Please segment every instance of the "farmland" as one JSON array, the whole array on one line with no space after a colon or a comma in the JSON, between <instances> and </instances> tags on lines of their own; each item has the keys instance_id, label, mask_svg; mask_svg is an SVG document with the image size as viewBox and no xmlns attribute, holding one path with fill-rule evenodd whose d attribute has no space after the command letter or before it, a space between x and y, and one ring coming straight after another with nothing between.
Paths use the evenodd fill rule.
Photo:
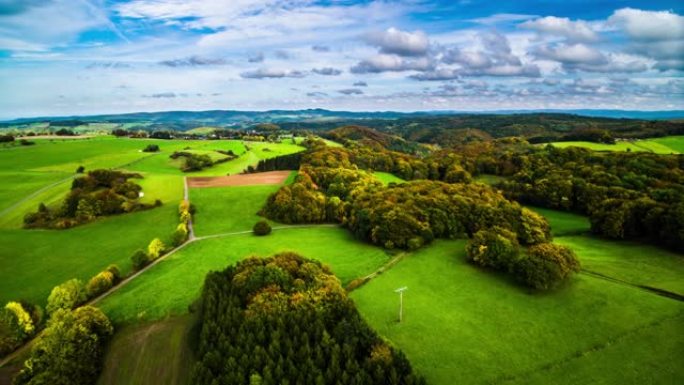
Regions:
<instances>
[{"instance_id":1,"label":"farmland","mask_svg":"<svg viewBox=\"0 0 684 385\"><path fill-rule=\"evenodd\" d=\"M560 383L584 383L598 376L606 383L670 383L684 374L672 358L684 354L684 342L678 337L684 309L677 296L684 296L684 263L679 253L635 240L615 241L592 235L587 216L537 207L529 207L549 220L554 243L570 247L578 256L582 270L553 291L541 292L527 288L507 275L466 262L466 239L439 239L416 250L388 250L357 239L345 226L331 222L308 224L284 224L267 218L274 231L265 238L253 235L252 226L265 217L258 215L270 195L293 182L296 172L284 170L281 177L272 179L250 175L244 182L189 183L188 197L196 209L193 219L195 237L94 303L116 326L98 384L144 384L156 381L180 385L189 383L196 333L194 328L204 276L252 256L267 257L287 250L319 261L328 266L346 288L351 282L364 282L350 286L350 295L363 317L381 336L405 353L413 366L431 384L473 383L531 384ZM6 302L19 298L44 306L51 288L71 278L87 279L114 262L125 276L133 273L130 256L156 237L168 245L178 221L178 204L184 196L184 177L217 177L237 173L258 160L304 150L289 141L282 143L227 141L140 140L96 137L66 141L36 140L36 146L0 148L0 159L14 165L0 175L6 183L0 193L7 197L0 220L0 243L7 246L0 253L0 271L13 271L0 282L0 300ZM142 203L164 202L161 207L104 218L66 230L22 230L22 217L42 202L56 207L69 189L77 166L112 168L141 173ZM220 159L218 150L234 152L238 158L194 173L182 173L179 161L168 158L175 151L189 151ZM392 173L376 171L371 174L385 185L406 181ZM405 285L403 322L397 323L398 297L394 290ZM502 176L480 175L475 181L493 185L504 180ZM151 142L160 146L161 153L146 153L139 151ZM15 155L26 149L28 156Z\"/></svg>"}]
</instances>

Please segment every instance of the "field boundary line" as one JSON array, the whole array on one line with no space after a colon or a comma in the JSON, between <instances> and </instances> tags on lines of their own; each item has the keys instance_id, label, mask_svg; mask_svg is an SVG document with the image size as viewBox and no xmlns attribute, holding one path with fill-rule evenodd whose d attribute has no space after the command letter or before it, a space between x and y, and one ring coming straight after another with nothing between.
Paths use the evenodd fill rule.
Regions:
<instances>
[{"instance_id":1,"label":"field boundary line","mask_svg":"<svg viewBox=\"0 0 684 385\"><path fill-rule=\"evenodd\" d=\"M395 256L387 262L377 269L371 273L363 277L355 279L350 282L345 289L348 293L357 289L363 286L369 282L373 279L382 274L393 267L407 256L409 254L406 252L401 252ZM354 285L353 286L354 281L362 281Z\"/></svg>"},{"instance_id":2,"label":"field boundary line","mask_svg":"<svg viewBox=\"0 0 684 385\"><path fill-rule=\"evenodd\" d=\"M505 375L493 380L491 384L500 384L526 378L535 373L540 372L545 372L562 366L572 361L586 356L591 354L598 353L607 348L621 342L627 338L650 328L655 327L667 321L679 318L684 316L684 312L680 311L676 313L660 318L625 331L603 342L599 342L586 349L577 351L559 359L540 365L535 369L531 369L517 374Z\"/></svg>"},{"instance_id":3,"label":"field boundary line","mask_svg":"<svg viewBox=\"0 0 684 385\"><path fill-rule=\"evenodd\" d=\"M579 272L588 276L631 287L657 295L667 298L673 299L684 303L684 295L679 294L674 292L650 286L637 284L617 278L609 276L596 272L584 269Z\"/></svg>"},{"instance_id":4,"label":"field boundary line","mask_svg":"<svg viewBox=\"0 0 684 385\"><path fill-rule=\"evenodd\" d=\"M20 205L40 194L58 185L66 182L71 179L75 178L75 175L70 175L70 176L61 180L45 186L23 198L11 206L7 208L0 212L0 216L4 216L15 209Z\"/></svg>"}]
</instances>

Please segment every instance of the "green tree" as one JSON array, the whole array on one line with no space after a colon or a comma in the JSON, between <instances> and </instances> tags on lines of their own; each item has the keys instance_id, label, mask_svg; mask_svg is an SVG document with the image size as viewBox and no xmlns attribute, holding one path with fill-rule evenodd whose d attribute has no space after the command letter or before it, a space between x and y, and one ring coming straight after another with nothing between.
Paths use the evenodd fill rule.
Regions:
<instances>
[{"instance_id":1,"label":"green tree","mask_svg":"<svg viewBox=\"0 0 684 385\"><path fill-rule=\"evenodd\" d=\"M70 310L82 303L87 299L83 282L75 278L68 281L53 288L48 298L46 308L47 312L52 315L55 312L60 309Z\"/></svg>"}]
</instances>

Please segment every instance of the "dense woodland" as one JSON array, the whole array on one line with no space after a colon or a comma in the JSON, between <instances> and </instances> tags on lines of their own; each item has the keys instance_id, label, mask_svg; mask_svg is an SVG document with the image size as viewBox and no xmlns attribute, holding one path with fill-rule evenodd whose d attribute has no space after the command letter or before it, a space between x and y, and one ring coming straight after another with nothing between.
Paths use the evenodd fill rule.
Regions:
<instances>
[{"instance_id":1,"label":"dense woodland","mask_svg":"<svg viewBox=\"0 0 684 385\"><path fill-rule=\"evenodd\" d=\"M143 178L139 174L110 170L101 169L88 172L87 175L79 177L73 180L71 189L59 207L51 208L42 203L40 204L37 212L27 214L24 219L24 228L52 228L61 229L68 228L94 220L98 217L107 216L142 210L161 205L159 200L154 205L139 203L139 194L142 189L140 185L135 183L130 179Z\"/></svg>"},{"instance_id":2,"label":"dense woodland","mask_svg":"<svg viewBox=\"0 0 684 385\"><path fill-rule=\"evenodd\" d=\"M282 253L269 258L249 258L221 272L210 273L206 278L201 299L201 327L198 350L199 359L193 371L192 383L200 385L241 384L309 384L313 385L424 384L424 380L413 373L411 365L402 353L386 343L365 323L335 276L317 261L306 259L293 253Z\"/></svg>"}]
</instances>

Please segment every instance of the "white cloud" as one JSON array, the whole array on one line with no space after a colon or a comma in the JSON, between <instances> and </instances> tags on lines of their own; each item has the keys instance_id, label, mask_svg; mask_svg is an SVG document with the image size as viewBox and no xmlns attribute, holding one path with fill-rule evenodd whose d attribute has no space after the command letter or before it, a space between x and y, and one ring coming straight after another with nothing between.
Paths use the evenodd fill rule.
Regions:
<instances>
[{"instance_id":1,"label":"white cloud","mask_svg":"<svg viewBox=\"0 0 684 385\"><path fill-rule=\"evenodd\" d=\"M398 55L388 54L378 54L360 62L351 68L351 73L369 73L392 72L397 72L413 70L424 71L430 69L432 65L431 61L427 58L423 57L423 58L412 59L404 58Z\"/></svg>"},{"instance_id":2,"label":"white cloud","mask_svg":"<svg viewBox=\"0 0 684 385\"><path fill-rule=\"evenodd\" d=\"M538 19L527 21L519 25L520 28L533 30L541 34L545 34L564 37L572 41L594 41L598 39L598 35L590 26L587 22L581 20L573 21L568 18L563 18L552 16L548 16Z\"/></svg>"},{"instance_id":3,"label":"white cloud","mask_svg":"<svg viewBox=\"0 0 684 385\"><path fill-rule=\"evenodd\" d=\"M538 57L545 59L557 61L563 63L568 63L572 64L581 63L596 64L605 63L607 60L605 56L596 49L580 43L575 44L560 44L552 46L543 46L537 49L535 53Z\"/></svg>"},{"instance_id":4,"label":"white cloud","mask_svg":"<svg viewBox=\"0 0 684 385\"><path fill-rule=\"evenodd\" d=\"M669 11L647 11L629 8L624 8L614 12L607 20L608 24L616 26L625 31L632 39L644 41L673 40L680 39L684 39L684 17Z\"/></svg>"},{"instance_id":5,"label":"white cloud","mask_svg":"<svg viewBox=\"0 0 684 385\"><path fill-rule=\"evenodd\" d=\"M372 32L367 34L364 38L368 44L378 47L381 53L390 54L394 54L404 56L422 56L426 54L429 48L429 41L427 36L424 32L420 31L409 32L400 30L393 27L381 32Z\"/></svg>"},{"instance_id":6,"label":"white cloud","mask_svg":"<svg viewBox=\"0 0 684 385\"><path fill-rule=\"evenodd\" d=\"M242 78L249 79L255 79L278 78L301 78L307 75L304 72L293 70L273 68L260 68L260 69L242 72L240 75Z\"/></svg>"}]
</instances>

